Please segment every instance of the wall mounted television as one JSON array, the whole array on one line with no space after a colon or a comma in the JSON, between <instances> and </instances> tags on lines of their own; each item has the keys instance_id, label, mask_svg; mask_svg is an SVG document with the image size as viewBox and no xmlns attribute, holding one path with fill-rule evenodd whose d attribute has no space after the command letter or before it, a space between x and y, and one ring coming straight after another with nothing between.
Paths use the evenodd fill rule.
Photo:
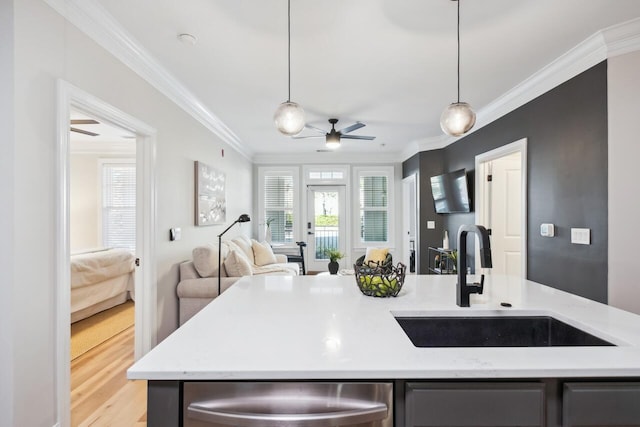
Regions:
<instances>
[{"instance_id":1,"label":"wall mounted television","mask_svg":"<svg viewBox=\"0 0 640 427\"><path fill-rule=\"evenodd\" d=\"M470 201L467 183L466 170L462 169L436 176L430 177L432 192L436 213L467 213L471 211Z\"/></svg>"}]
</instances>

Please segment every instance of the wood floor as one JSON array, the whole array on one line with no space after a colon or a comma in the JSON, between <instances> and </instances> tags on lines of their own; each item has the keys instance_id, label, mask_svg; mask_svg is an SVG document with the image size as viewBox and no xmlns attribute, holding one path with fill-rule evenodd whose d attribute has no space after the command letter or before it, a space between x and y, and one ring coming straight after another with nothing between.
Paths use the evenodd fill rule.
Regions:
<instances>
[{"instance_id":1,"label":"wood floor","mask_svg":"<svg viewBox=\"0 0 640 427\"><path fill-rule=\"evenodd\" d=\"M132 381L126 379L126 370L134 363L134 327L131 327L79 357L71 362L71 426L91 426L146 427L146 381Z\"/></svg>"}]
</instances>

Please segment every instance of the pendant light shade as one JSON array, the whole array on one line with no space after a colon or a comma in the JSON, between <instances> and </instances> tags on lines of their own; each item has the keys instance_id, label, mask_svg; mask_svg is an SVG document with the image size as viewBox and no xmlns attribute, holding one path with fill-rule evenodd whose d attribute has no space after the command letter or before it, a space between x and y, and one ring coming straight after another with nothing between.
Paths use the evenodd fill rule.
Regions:
<instances>
[{"instance_id":1,"label":"pendant light shade","mask_svg":"<svg viewBox=\"0 0 640 427\"><path fill-rule=\"evenodd\" d=\"M284 135L295 135L301 132L305 125L304 109L298 104L290 101L285 101L277 109L274 115L274 121L277 129Z\"/></svg>"},{"instance_id":2,"label":"pendant light shade","mask_svg":"<svg viewBox=\"0 0 640 427\"><path fill-rule=\"evenodd\" d=\"M298 104L290 100L291 86L291 34L290 27L291 25L290 0L288 0L288 96L287 101L282 103L277 109L274 115L274 120L277 130L285 135L290 136L296 135L302 131L305 125L305 118L304 109Z\"/></svg>"},{"instance_id":3,"label":"pendant light shade","mask_svg":"<svg viewBox=\"0 0 640 427\"><path fill-rule=\"evenodd\" d=\"M475 125L476 119L476 115L469 104L465 102L460 102L460 0L451 0L457 2L457 87L458 95L457 102L453 103L446 107L441 116L440 121L441 128L443 132L451 136L460 136L468 132Z\"/></svg>"},{"instance_id":4,"label":"pendant light shade","mask_svg":"<svg viewBox=\"0 0 640 427\"><path fill-rule=\"evenodd\" d=\"M468 103L464 102L457 102L449 105L443 112L441 116L440 122L442 130L447 134L453 136L460 136L466 133L475 125L476 119L476 115Z\"/></svg>"}]
</instances>

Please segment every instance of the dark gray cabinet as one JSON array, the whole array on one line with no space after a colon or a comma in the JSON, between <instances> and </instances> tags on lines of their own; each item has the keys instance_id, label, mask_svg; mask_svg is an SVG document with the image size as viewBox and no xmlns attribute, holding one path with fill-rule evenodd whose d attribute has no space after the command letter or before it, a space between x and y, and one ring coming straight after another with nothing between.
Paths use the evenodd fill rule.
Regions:
<instances>
[{"instance_id":1,"label":"dark gray cabinet","mask_svg":"<svg viewBox=\"0 0 640 427\"><path fill-rule=\"evenodd\" d=\"M458 383L442 382L408 382L406 386L405 402L406 408L405 418L407 427L416 426L466 427L471 426L503 427L512 426L545 426L545 387L543 383L527 382L462 382Z\"/></svg>"},{"instance_id":2,"label":"dark gray cabinet","mask_svg":"<svg viewBox=\"0 0 640 427\"><path fill-rule=\"evenodd\" d=\"M607 427L612 426L640 426L640 382L565 382L563 389L562 419L564 427L591 426Z\"/></svg>"}]
</instances>

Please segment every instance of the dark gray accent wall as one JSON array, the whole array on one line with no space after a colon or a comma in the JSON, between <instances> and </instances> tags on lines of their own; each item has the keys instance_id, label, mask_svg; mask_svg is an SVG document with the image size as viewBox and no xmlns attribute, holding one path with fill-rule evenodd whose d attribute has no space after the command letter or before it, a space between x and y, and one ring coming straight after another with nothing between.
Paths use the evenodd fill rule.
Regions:
<instances>
[{"instance_id":1,"label":"dark gray accent wall","mask_svg":"<svg viewBox=\"0 0 640 427\"><path fill-rule=\"evenodd\" d=\"M440 215L434 214L428 178L435 174L465 168L472 179L475 167L475 156L523 138L528 139L527 238L527 278L560 289L598 301L607 303L608 208L607 173L608 166L607 145L607 61L599 64L471 134L440 150L417 153L420 169L420 231L424 238L419 247L441 246L441 235L433 237L433 233L424 233L428 216L437 215L444 228L448 230L453 247L458 227L462 224L475 222L475 213ZM572 227L591 228L591 245L570 244L570 231ZM556 225L556 238L542 238L539 232L540 224L549 222ZM420 251L420 264L426 266L426 252ZM425 159L437 159L441 161L440 168ZM416 165L413 158L404 163ZM469 188L473 191L474 184L471 178Z\"/></svg>"},{"instance_id":2,"label":"dark gray accent wall","mask_svg":"<svg viewBox=\"0 0 640 427\"><path fill-rule=\"evenodd\" d=\"M417 242L418 274L428 274L427 248L430 246L441 246L444 228L444 222L439 214L436 214L433 199L431 195L430 177L444 173L444 150L441 149L418 153L403 163L403 178L416 173L419 190L418 201L419 213L418 224L420 240ZM436 229L427 229L427 220L432 220L436 221Z\"/></svg>"}]
</instances>

